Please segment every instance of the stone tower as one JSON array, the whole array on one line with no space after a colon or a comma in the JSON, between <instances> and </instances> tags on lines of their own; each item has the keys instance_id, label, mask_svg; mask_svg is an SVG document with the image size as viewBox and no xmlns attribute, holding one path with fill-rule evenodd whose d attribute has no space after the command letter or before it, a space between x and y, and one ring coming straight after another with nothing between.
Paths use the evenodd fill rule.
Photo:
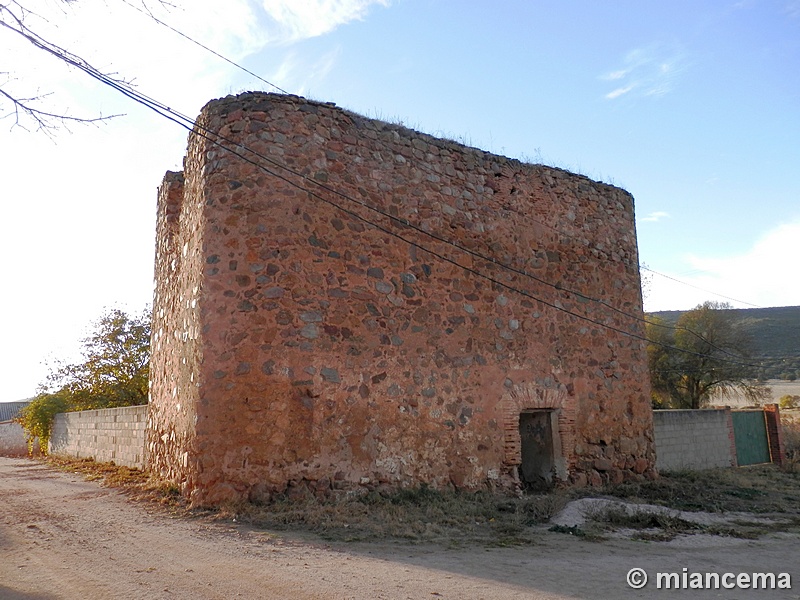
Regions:
<instances>
[{"instance_id":1,"label":"stone tower","mask_svg":"<svg viewBox=\"0 0 800 600\"><path fill-rule=\"evenodd\" d=\"M325 494L333 490L414 486L509 489L521 486L544 487L560 481L581 485L637 479L653 475L654 451L633 203L626 191L557 169L527 164L293 96L249 93L210 102L203 110L190 137L183 173L168 173L159 191L151 379L147 456L149 468L177 482L196 504L212 505L241 498L260 500L295 487Z\"/></svg>"}]
</instances>

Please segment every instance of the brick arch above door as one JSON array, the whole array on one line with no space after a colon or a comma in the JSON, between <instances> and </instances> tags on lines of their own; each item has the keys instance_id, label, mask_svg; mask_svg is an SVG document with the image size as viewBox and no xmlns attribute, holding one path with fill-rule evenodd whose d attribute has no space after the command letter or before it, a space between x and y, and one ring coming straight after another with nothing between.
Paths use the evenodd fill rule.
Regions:
<instances>
[{"instance_id":1,"label":"brick arch above door","mask_svg":"<svg viewBox=\"0 0 800 600\"><path fill-rule=\"evenodd\" d=\"M504 464L510 468L520 465L522 452L519 425L520 414L527 411L546 410L558 411L558 433L560 455L556 459L560 459L559 478L566 479L567 475L566 470L574 454L575 434L575 410L566 386L550 387L534 384L519 384L510 388L504 395L501 401L504 436Z\"/></svg>"}]
</instances>

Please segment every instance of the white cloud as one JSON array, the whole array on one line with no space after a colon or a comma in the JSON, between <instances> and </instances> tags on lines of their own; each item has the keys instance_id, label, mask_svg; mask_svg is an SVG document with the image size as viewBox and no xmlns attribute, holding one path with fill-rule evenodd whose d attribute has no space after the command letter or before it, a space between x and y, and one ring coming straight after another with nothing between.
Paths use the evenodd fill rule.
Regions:
<instances>
[{"instance_id":1,"label":"white cloud","mask_svg":"<svg viewBox=\"0 0 800 600\"><path fill-rule=\"evenodd\" d=\"M288 84L290 76L297 72L298 59L295 51L290 50L285 55L283 59L268 77L269 80L283 87L290 87Z\"/></svg>"},{"instance_id":2,"label":"white cloud","mask_svg":"<svg viewBox=\"0 0 800 600\"><path fill-rule=\"evenodd\" d=\"M281 62L269 76L268 80L285 89L289 89L303 97L311 91L312 84L323 80L333 69L341 52L341 48L337 47L321 56L315 61L305 61L293 50L288 51Z\"/></svg>"},{"instance_id":3,"label":"white cloud","mask_svg":"<svg viewBox=\"0 0 800 600\"><path fill-rule=\"evenodd\" d=\"M4 332L15 352L4 361L14 376L6 400L30 396L47 371L39 364L43 353L52 351L58 356L72 352L85 324L100 314L103 307L120 302L137 311L151 298L155 192L165 170L180 168L188 132L167 121L13 35L0 35L0 56L9 58L2 67L17 79L2 88L22 97L53 92L37 106L51 112L90 117L112 113L128 114L98 127L69 126L73 133L59 132L54 141L12 127L13 119L0 120L0 164L4 165L0 197L32 200L11 203L8 221L20 226L7 230L0 240L2 255L22 254L27 258L10 266L9 278L17 289L36 292L4 295L0 302L3 314L16 314ZM28 25L42 36L80 56L101 70L134 80L138 90L193 118L209 99L224 95L235 68L119 1L83 0L72 5L54 1L36 6L46 20L31 17ZM247 0L216 1L194 0L187 9L173 8L157 17L235 61L264 45L264 38ZM8 104L0 102L0 116L10 110Z\"/></svg>"},{"instance_id":4,"label":"white cloud","mask_svg":"<svg viewBox=\"0 0 800 600\"><path fill-rule=\"evenodd\" d=\"M796 262L800 248L800 221L783 224L767 232L746 253L724 257L707 257L692 255L686 256L686 267L698 273L689 277L671 273L663 274L685 283L680 283L658 275L652 276L651 289L645 302L647 311L691 308L707 300L726 301L739 308L746 308L752 306L800 306L800 278L796 277Z\"/></svg>"},{"instance_id":5,"label":"white cloud","mask_svg":"<svg viewBox=\"0 0 800 600\"><path fill-rule=\"evenodd\" d=\"M633 90L637 86L633 85L629 85L629 86L618 88L609 93L604 96L608 99L614 99L626 94Z\"/></svg>"},{"instance_id":6,"label":"white cloud","mask_svg":"<svg viewBox=\"0 0 800 600\"><path fill-rule=\"evenodd\" d=\"M638 222L657 222L662 219L670 216L669 213L662 211L655 211L644 217L637 219Z\"/></svg>"},{"instance_id":7,"label":"white cloud","mask_svg":"<svg viewBox=\"0 0 800 600\"><path fill-rule=\"evenodd\" d=\"M600 76L601 80L614 82L618 87L604 95L607 100L614 100L635 90L642 96L648 97L662 96L672 91L675 80L683 70L684 59L683 53L677 45L671 45L656 43L629 51L622 60L623 66Z\"/></svg>"},{"instance_id":8,"label":"white cloud","mask_svg":"<svg viewBox=\"0 0 800 600\"><path fill-rule=\"evenodd\" d=\"M223 3L213 0L186 0L182 3L163 6L154 2L150 3L155 16L170 26L231 59L238 60L262 48L267 42L259 26L257 15L258 9L253 8L248 0L227 0Z\"/></svg>"},{"instance_id":9,"label":"white cloud","mask_svg":"<svg viewBox=\"0 0 800 600\"><path fill-rule=\"evenodd\" d=\"M138 90L191 117L195 116L206 101L233 91L230 87L235 67L190 41L188 37L237 63L270 45L284 44L329 32L343 24L364 18L372 6L388 6L390 0L231 0L221 3L215 0L176 1L174 5L147 1L147 7L166 27L148 16L137 1L82 0L75 3L50 2L42 7L42 19L32 15L28 24L45 38L83 58L100 70L134 82ZM24 97L54 92L39 108L89 117L105 114L131 112L130 102L85 75L13 36L0 38L0 54L12 57L2 69L10 71L11 82L4 82L4 88ZM305 63L290 53L278 70L275 83L296 93L307 91L317 78L324 78L335 65L339 52L334 50Z\"/></svg>"},{"instance_id":10,"label":"white cloud","mask_svg":"<svg viewBox=\"0 0 800 600\"><path fill-rule=\"evenodd\" d=\"M192 116L205 101L220 94L229 79L230 65L163 26L125 2L106 2L102 0L84 0L72 4L52 3L43 5L42 18L31 17L25 22L44 38L81 57L99 70L133 82L138 90ZM20 95L40 92L54 92L46 106L56 112L69 107L71 114L94 116L99 112L130 112L130 102L91 79L87 75L36 49L30 43L17 41L11 36L3 36L16 46L16 51L7 55L14 57L5 66L26 85L15 87ZM222 8L210 0L194 0L187 10L177 6L164 10L158 2L148 2L155 16L176 29L233 60L237 60L263 46L256 29L257 22L246 0L231 0Z\"/></svg>"},{"instance_id":11,"label":"white cloud","mask_svg":"<svg viewBox=\"0 0 800 600\"><path fill-rule=\"evenodd\" d=\"M338 58L341 53L341 49L338 47L323 55L317 60L312 63L303 71L304 75L302 80L295 88L298 94L302 96L309 95L313 91L311 87L312 83L323 81L334 67Z\"/></svg>"},{"instance_id":12,"label":"white cloud","mask_svg":"<svg viewBox=\"0 0 800 600\"><path fill-rule=\"evenodd\" d=\"M602 79L612 81L618 80L624 78L628 74L629 70L625 69L614 71L601 77Z\"/></svg>"},{"instance_id":13,"label":"white cloud","mask_svg":"<svg viewBox=\"0 0 800 600\"><path fill-rule=\"evenodd\" d=\"M352 21L363 19L372 5L388 6L388 0L262 0L262 6L274 23L278 25L277 40L270 40L280 42L291 42L322 35L331 31L337 27Z\"/></svg>"}]
</instances>

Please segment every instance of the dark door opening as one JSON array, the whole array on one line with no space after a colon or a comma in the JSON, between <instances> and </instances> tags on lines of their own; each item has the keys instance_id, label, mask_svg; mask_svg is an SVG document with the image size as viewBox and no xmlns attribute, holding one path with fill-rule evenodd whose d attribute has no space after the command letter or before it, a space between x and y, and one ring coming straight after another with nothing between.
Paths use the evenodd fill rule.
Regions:
<instances>
[{"instance_id":1,"label":"dark door opening","mask_svg":"<svg viewBox=\"0 0 800 600\"><path fill-rule=\"evenodd\" d=\"M519 467L520 479L525 489L540 491L550 489L553 484L553 477L555 466L554 444L552 419L553 411L540 410L520 413L519 427L521 442L521 463Z\"/></svg>"}]
</instances>

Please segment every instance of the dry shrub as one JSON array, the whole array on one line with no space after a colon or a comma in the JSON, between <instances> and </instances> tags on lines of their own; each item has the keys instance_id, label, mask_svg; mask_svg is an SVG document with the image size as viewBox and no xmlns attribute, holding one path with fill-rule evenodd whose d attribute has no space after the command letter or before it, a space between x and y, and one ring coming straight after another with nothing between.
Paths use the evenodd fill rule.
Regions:
<instances>
[{"instance_id":1,"label":"dry shrub","mask_svg":"<svg viewBox=\"0 0 800 600\"><path fill-rule=\"evenodd\" d=\"M787 411L781 413L782 433L782 439L784 447L786 460L785 467L789 472L800 473L800 414L796 411Z\"/></svg>"}]
</instances>

